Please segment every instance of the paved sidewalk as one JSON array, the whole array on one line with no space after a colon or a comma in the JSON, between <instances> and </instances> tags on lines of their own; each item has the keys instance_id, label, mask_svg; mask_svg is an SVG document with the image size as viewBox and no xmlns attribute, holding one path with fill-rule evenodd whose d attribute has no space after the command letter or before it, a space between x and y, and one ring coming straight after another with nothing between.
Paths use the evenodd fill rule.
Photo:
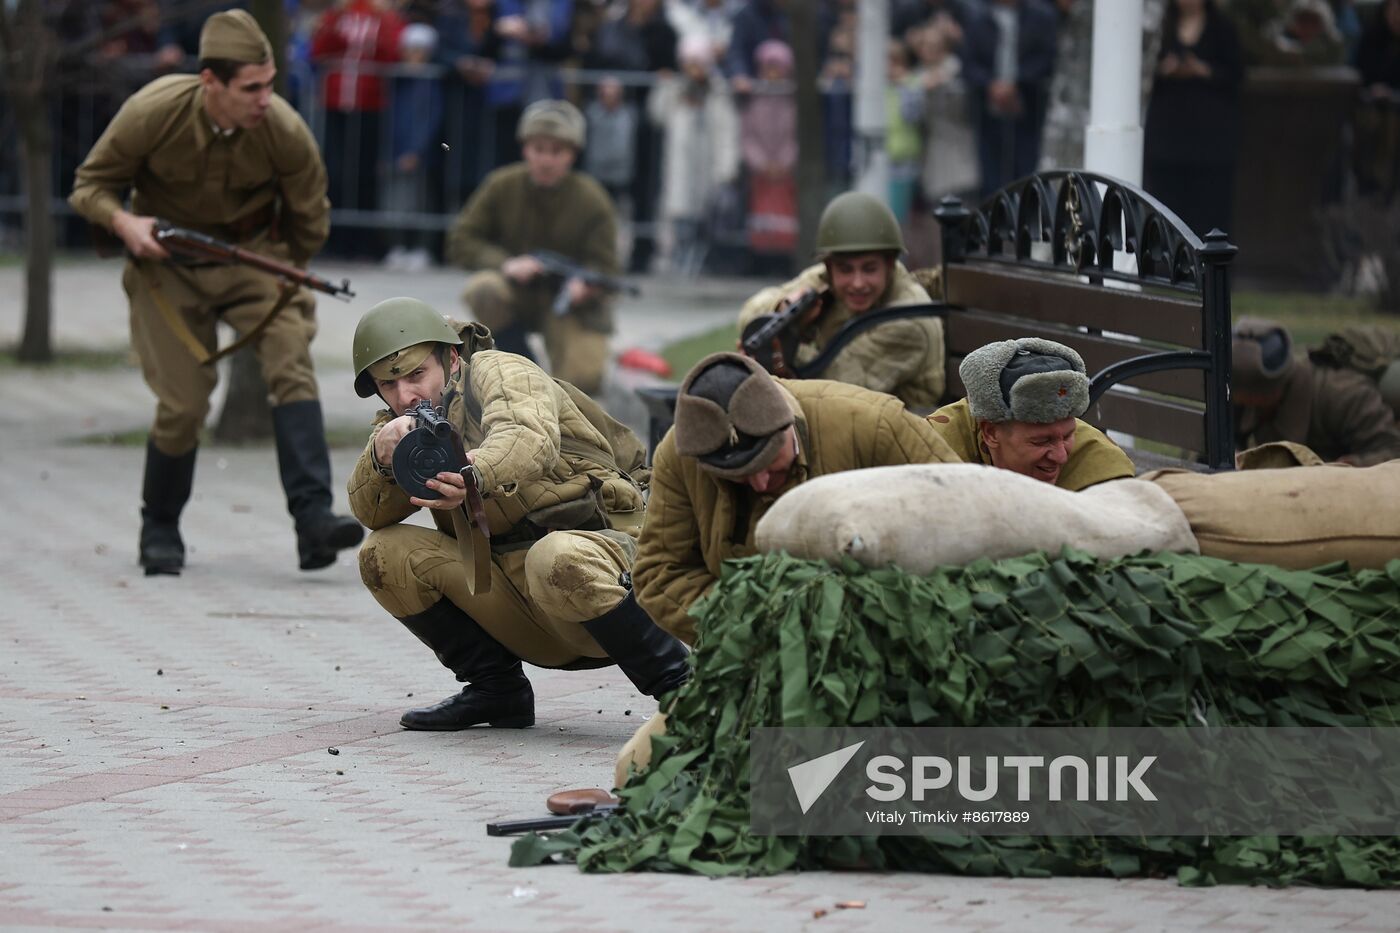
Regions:
<instances>
[{"instance_id":1,"label":"paved sidewalk","mask_svg":"<svg viewBox=\"0 0 1400 933\"><path fill-rule=\"evenodd\" d=\"M388 619L365 592L350 559L316 574L299 573L270 448L202 450L194 499L184 521L191 566L180 578L143 578L134 564L141 449L74 444L74 436L142 426L152 403L135 369L40 371L0 368L0 750L0 929L71 928L137 930L802 930L841 931L1033 929L1395 930L1400 894L1328 890L1183 889L1168 881L966 879L944 876L813 873L724 882L672 875L585 876L570 867L509 869L506 841L485 836L485 821L536 814L553 789L609 783L615 750L652 710L616 670L575 673L531 671L538 698L539 724L532 730L430 734L401 732L395 721L405 707L436 701L456 688L425 649ZM649 345L729 319L743 283L655 284L646 287L660 309L639 303L623 312L625 344ZM125 308L115 287L117 267L92 264L60 271L59 345L113 347L125 341ZM325 303L318 357L333 422L363 423L370 407L351 393L343 348L359 311L403 286L378 270L349 270L363 298L347 308ZM20 294L20 270L0 268L0 342L12 341ZM450 306L458 277L434 272L412 279L415 292ZM336 450L334 464L342 480L356 451ZM834 910L839 900L864 900L862 910Z\"/></svg>"}]
</instances>

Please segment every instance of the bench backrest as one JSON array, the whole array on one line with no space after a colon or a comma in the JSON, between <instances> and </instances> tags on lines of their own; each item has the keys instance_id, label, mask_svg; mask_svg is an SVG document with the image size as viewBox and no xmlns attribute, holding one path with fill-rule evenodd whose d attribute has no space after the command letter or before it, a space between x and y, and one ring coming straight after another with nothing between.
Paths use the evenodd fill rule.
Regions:
<instances>
[{"instance_id":1,"label":"bench backrest","mask_svg":"<svg viewBox=\"0 0 1400 933\"><path fill-rule=\"evenodd\" d=\"M997 192L973 212L954 199L946 199L936 213L942 227L948 391L955 398L964 393L957 369L966 353L993 341L1036 335L1068 344L1082 355L1091 378L1091 407L1084 417L1090 423L1181 450L1213 469L1233 468L1234 444L1228 389L1231 338L1228 265L1236 250L1221 232L1213 231L1202 241L1176 215L1141 189L1108 177L1081 172L1053 171L1026 177Z\"/></svg>"}]
</instances>

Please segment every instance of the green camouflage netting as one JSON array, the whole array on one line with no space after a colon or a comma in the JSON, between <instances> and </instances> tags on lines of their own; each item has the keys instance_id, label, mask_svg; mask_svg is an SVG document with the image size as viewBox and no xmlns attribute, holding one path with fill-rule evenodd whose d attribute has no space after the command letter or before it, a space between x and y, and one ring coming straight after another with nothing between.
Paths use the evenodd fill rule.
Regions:
<instances>
[{"instance_id":1,"label":"green camouflage netting","mask_svg":"<svg viewBox=\"0 0 1400 933\"><path fill-rule=\"evenodd\" d=\"M920 578L893 568L870 570L768 554L729 563L719 584L696 608L701 632L694 679L677 699L666 736L655 741L652 769L628 781L619 813L549 837L525 836L512 848L512 865L532 865L559 855L587 871L688 871L717 877L814 868L931 871L987 875L1176 875L1185 884L1243 883L1393 886L1400 884L1400 839L1309 837L761 837L748 832L749 730L755 726L1316 725L1395 726L1400 703L1400 559L1381 571L1350 572L1340 563L1305 573L1173 553L1106 561L1068 552L969 565Z\"/></svg>"}]
</instances>

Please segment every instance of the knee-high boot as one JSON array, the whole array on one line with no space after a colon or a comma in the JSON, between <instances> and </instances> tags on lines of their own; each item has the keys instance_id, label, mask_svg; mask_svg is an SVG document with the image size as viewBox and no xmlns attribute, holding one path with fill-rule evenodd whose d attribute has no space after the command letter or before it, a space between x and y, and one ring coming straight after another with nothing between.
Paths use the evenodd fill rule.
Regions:
<instances>
[{"instance_id":1,"label":"knee-high boot","mask_svg":"<svg viewBox=\"0 0 1400 933\"><path fill-rule=\"evenodd\" d=\"M139 542L139 562L147 576L161 574L178 575L184 566L185 549L178 525L179 517L191 494L197 447L175 458L165 454L148 440L143 483L142 523Z\"/></svg>"},{"instance_id":2,"label":"knee-high boot","mask_svg":"<svg viewBox=\"0 0 1400 933\"><path fill-rule=\"evenodd\" d=\"M687 650L679 640L656 625L650 617L636 602L631 591L615 608L602 616L581 623L641 693L657 698L682 686L688 681L690 674Z\"/></svg>"},{"instance_id":3,"label":"knee-high boot","mask_svg":"<svg viewBox=\"0 0 1400 933\"><path fill-rule=\"evenodd\" d=\"M288 511L295 520L300 570L314 570L334 564L337 550L358 546L364 534L362 526L352 517L332 513L331 470L320 400L310 399L273 407L272 413L280 476L286 495Z\"/></svg>"}]
</instances>

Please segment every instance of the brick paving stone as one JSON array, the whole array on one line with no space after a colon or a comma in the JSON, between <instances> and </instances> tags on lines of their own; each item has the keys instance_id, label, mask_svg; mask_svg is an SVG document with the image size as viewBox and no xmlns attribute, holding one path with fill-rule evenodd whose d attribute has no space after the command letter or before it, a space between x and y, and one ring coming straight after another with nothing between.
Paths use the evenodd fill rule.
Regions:
<instances>
[{"instance_id":1,"label":"brick paving stone","mask_svg":"<svg viewBox=\"0 0 1400 933\"><path fill-rule=\"evenodd\" d=\"M384 615L362 588L352 559L316 574L298 573L270 447L211 448L200 453L195 496L183 521L191 565L181 578L143 578L134 564L141 449L75 443L77 435L142 427L152 403L134 368L97 371L0 369L0 509L6 533L0 537L0 929L392 932L447 929L611 932L620 929L882 931L898 930L1395 929L1400 897L1387 892L1239 888L1183 889L1168 881L1087 879L1018 880L821 872L717 881L678 875L585 876L570 867L508 868L508 841L484 835L489 820L539 813L546 794L562 787L607 784L616 749L653 709L615 670L574 673L533 670L540 720L532 730L435 734L402 732L395 721L403 708L434 702L457 688L426 651ZM359 311L376 299L411 290L451 309L461 276L439 271L405 281L377 270L326 270L353 277L363 298L349 308L323 302L316 354L331 425L363 425L370 408L351 394L344 348ZM649 345L729 319L747 284L646 284L660 314L643 302L624 307L619 344ZM61 346L112 347L126 340L116 263L64 267L57 280L56 339ZM19 319L20 270L0 268L0 342ZM332 461L341 484L357 451L336 449ZM835 910L846 899L866 901L865 910Z\"/></svg>"}]
</instances>

